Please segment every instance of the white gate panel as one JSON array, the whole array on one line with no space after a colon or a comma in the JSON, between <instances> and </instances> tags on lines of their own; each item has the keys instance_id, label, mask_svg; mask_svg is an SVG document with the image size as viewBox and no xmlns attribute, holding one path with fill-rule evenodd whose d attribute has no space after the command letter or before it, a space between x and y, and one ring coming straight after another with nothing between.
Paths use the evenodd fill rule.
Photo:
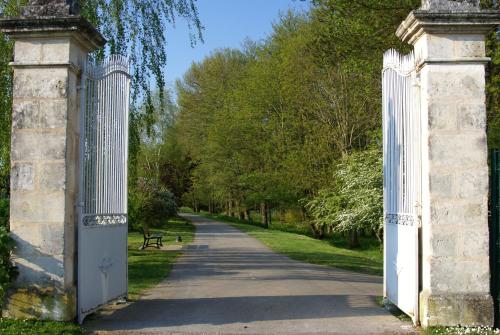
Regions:
<instances>
[{"instance_id":1,"label":"white gate panel","mask_svg":"<svg viewBox=\"0 0 500 335\"><path fill-rule=\"evenodd\" d=\"M113 56L102 64L94 65L89 63L85 65L82 75L82 90L80 130L80 182L78 234L78 317L80 323L90 313L113 300L127 296L127 234L128 230L127 213L127 163L128 141L128 119L130 80L128 61L120 56Z\"/></svg>"},{"instance_id":2,"label":"white gate panel","mask_svg":"<svg viewBox=\"0 0 500 335\"><path fill-rule=\"evenodd\" d=\"M126 241L128 229L126 224L118 227L104 227L96 229L88 229L79 240L79 243L87 247L83 254L79 259L79 268L82 272L79 277L85 282L79 283L79 293L78 297L79 311L82 320L88 314L111 301L127 296L127 249L123 242Z\"/></svg>"},{"instance_id":3,"label":"white gate panel","mask_svg":"<svg viewBox=\"0 0 500 335\"><path fill-rule=\"evenodd\" d=\"M419 90L415 78L415 63L413 54L402 56L394 50L390 50L384 54L383 87L383 123L384 147L384 295L417 323L418 319L419 277L419 252L418 245L420 196L421 198L421 130L420 109L418 105Z\"/></svg>"}]
</instances>

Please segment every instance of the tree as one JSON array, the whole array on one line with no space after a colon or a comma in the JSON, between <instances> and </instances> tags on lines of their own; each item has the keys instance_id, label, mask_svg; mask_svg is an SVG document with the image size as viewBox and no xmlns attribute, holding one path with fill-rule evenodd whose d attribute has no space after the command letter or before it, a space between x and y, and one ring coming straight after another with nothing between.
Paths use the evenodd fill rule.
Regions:
<instances>
[{"instance_id":1,"label":"tree","mask_svg":"<svg viewBox=\"0 0 500 335\"><path fill-rule=\"evenodd\" d=\"M383 223L382 166L382 157L380 149L376 148L352 153L341 160L336 166L332 176L332 181L329 187L321 189L316 197L305 204L312 217L312 224L316 227L329 227L332 231L341 233L350 232L350 247L356 247L359 243L356 232L367 230L374 232L381 241Z\"/></svg>"},{"instance_id":2,"label":"tree","mask_svg":"<svg viewBox=\"0 0 500 335\"><path fill-rule=\"evenodd\" d=\"M309 215L312 227L318 237L324 236L325 227L337 227L339 232L349 228L353 232L367 226L369 217L379 224L379 217L367 213L377 213L376 191L363 195L371 204L361 212L359 205L352 203L350 197L362 195L363 184L356 186L356 171L361 173L363 164L372 164L372 177L381 176L374 163L379 151L366 151L374 162L361 159L374 135L380 128L381 102L380 71L383 51L389 47L406 48L393 34L400 20L391 17L404 18L412 6L395 7L396 0L353 2L342 0L317 0L310 14L285 13L273 26L273 33L262 43L247 42L241 52L234 50L219 51L192 66L178 86L179 113L177 121L179 142L195 162L192 177L193 186L185 200L189 200L196 208L207 206L210 210L214 201L230 215L240 215L250 208L260 211L263 225L269 225L269 210L296 208ZM323 222L319 224L317 213L320 209L330 217L339 215L338 210L343 210L343 216L356 218L351 225ZM308 204L315 201L330 203L327 207L314 207ZM351 201L343 207L339 204L332 206L340 199ZM367 16L373 20L373 26L365 26ZM345 176L336 175L340 171L346 172ZM337 188L349 184L352 188Z\"/></svg>"}]
</instances>

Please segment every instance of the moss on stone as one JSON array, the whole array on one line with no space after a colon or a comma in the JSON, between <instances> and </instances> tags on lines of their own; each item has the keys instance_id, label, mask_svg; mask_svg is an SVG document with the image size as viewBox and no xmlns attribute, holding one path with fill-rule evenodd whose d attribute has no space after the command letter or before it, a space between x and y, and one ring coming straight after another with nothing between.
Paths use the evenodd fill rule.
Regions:
<instances>
[{"instance_id":1,"label":"moss on stone","mask_svg":"<svg viewBox=\"0 0 500 335\"><path fill-rule=\"evenodd\" d=\"M7 317L18 319L37 319L46 320L71 321L75 319L76 315L76 297L75 292L65 292L53 287L47 287L43 288L21 288L13 290L9 296L3 314Z\"/></svg>"}]
</instances>

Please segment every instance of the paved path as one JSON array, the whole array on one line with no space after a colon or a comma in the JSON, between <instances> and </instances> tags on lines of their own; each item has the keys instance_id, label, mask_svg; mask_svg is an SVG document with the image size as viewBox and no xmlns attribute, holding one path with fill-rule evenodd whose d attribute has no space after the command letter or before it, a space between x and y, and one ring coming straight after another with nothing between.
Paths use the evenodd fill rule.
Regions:
<instances>
[{"instance_id":1,"label":"paved path","mask_svg":"<svg viewBox=\"0 0 500 335\"><path fill-rule=\"evenodd\" d=\"M361 274L298 262L273 252L255 239L226 224L190 215L197 229L195 241L177 261L168 279L146 293L141 300L106 315L102 315L87 323L88 328L96 330L113 330L120 334L128 331L134 334L338 334L387 334L404 333L408 326L378 306L375 299L382 294L382 281L380 277Z\"/></svg>"}]
</instances>

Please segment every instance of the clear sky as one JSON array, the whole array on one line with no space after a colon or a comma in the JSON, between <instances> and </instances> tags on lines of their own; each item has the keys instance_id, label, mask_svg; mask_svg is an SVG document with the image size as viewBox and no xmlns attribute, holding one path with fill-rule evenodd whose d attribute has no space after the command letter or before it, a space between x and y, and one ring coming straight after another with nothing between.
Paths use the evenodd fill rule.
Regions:
<instances>
[{"instance_id":1,"label":"clear sky","mask_svg":"<svg viewBox=\"0 0 500 335\"><path fill-rule=\"evenodd\" d=\"M193 61L200 61L212 51L218 48L228 47L239 48L247 37L254 41L263 40L272 30L272 23L278 19L280 12L285 13L289 8L297 10L307 10L309 1L291 0L197 0L200 19L205 28L203 33L204 45L200 42L192 48L190 43L188 26L180 20L176 22L176 26L168 29L167 34L168 43L167 47L168 55L166 76L168 87L173 88L176 79L181 78Z\"/></svg>"}]
</instances>

